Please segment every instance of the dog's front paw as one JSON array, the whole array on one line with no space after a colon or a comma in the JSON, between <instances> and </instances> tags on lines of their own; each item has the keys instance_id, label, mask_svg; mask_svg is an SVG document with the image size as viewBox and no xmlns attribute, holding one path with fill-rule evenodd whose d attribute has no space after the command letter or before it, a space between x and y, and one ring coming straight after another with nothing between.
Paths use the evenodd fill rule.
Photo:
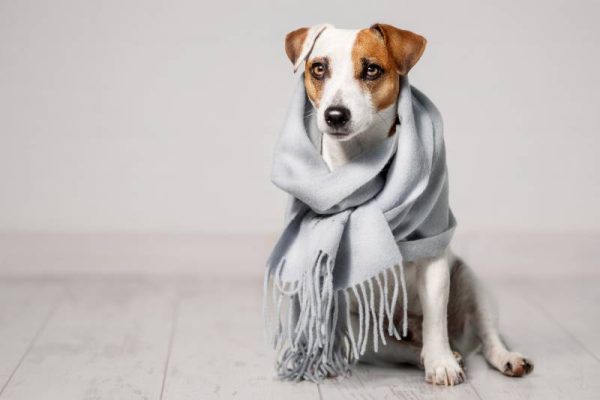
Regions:
<instances>
[{"instance_id":1,"label":"dog's front paw","mask_svg":"<svg viewBox=\"0 0 600 400\"><path fill-rule=\"evenodd\" d=\"M466 377L462 367L459 363L462 361L462 357L458 357L449 350L444 352L434 353L430 353L424 352L422 360L425 368L425 379L426 381L435 385L439 385L452 386L457 385L465 381Z\"/></svg>"},{"instance_id":2,"label":"dog's front paw","mask_svg":"<svg viewBox=\"0 0 600 400\"><path fill-rule=\"evenodd\" d=\"M513 377L520 377L528 374L533 371L534 365L532 361L524 356L517 352L508 352L505 356L502 364L503 366L502 370L503 374Z\"/></svg>"}]
</instances>

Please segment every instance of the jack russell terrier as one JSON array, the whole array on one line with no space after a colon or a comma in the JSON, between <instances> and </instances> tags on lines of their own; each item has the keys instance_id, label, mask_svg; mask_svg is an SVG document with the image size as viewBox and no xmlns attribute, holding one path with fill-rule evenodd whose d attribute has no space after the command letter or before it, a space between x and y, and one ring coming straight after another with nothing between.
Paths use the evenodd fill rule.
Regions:
<instances>
[{"instance_id":1,"label":"jack russell terrier","mask_svg":"<svg viewBox=\"0 0 600 400\"><path fill-rule=\"evenodd\" d=\"M286 36L285 51L296 68L304 64L304 81L306 93L314 108L309 117L313 119L309 126L317 129L322 141L321 150L322 157L331 170L352 162L355 157L395 133L401 78L418 62L426 47L426 39L420 35L385 24L376 24L366 30L342 30L329 26L297 29ZM376 352L373 348L368 348L360 361L379 363L409 363L424 367L426 381L434 384L455 385L465 381L461 354L466 354L480 348L486 360L506 376L521 377L534 370L532 361L519 353L508 350L498 331L496 314L485 292L470 269L448 250L443 256L404 263L408 301L408 337L403 340L391 340ZM356 304L351 304L352 324L358 325Z\"/></svg>"}]
</instances>

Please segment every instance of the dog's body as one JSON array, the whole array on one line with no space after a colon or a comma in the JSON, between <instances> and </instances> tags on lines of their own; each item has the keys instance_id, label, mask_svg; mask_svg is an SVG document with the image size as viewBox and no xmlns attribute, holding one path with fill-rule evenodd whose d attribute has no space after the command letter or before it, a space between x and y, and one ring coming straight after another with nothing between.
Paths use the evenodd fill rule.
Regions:
<instances>
[{"instance_id":1,"label":"dog's body","mask_svg":"<svg viewBox=\"0 0 600 400\"><path fill-rule=\"evenodd\" d=\"M305 63L305 88L314 110L309 116L309 130L321 137L321 154L331 170L350 162L360 153L395 133L397 106L400 84L399 76L408 73L423 53L426 41L421 36L387 25L378 24L366 30L339 30L327 25L299 29L286 36L286 52L296 68ZM454 385L462 382L465 378L459 353L466 354L480 347L489 363L508 376L523 376L532 370L533 363L518 353L509 351L503 343L497 330L496 315L487 298L470 269L448 250L444 255L433 259L426 259L404 264L408 299L409 335L401 341L392 339L376 353L371 347L360 360L369 362L410 363L424 366L427 381L436 384ZM357 315L357 304L351 304L352 314ZM400 311L394 321L402 319Z\"/></svg>"}]
</instances>

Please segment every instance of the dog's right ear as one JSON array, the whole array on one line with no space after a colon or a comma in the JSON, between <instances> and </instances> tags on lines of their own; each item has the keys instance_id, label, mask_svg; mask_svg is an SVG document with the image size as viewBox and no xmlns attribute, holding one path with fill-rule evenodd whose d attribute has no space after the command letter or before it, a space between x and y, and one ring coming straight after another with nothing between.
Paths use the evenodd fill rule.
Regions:
<instances>
[{"instance_id":1,"label":"dog's right ear","mask_svg":"<svg viewBox=\"0 0 600 400\"><path fill-rule=\"evenodd\" d=\"M285 50L287 55L294 67L294 72L296 72L299 66L306 60L316 41L316 40L323 31L332 26L328 24L321 24L308 28L306 27L295 30L287 34L285 40Z\"/></svg>"}]
</instances>

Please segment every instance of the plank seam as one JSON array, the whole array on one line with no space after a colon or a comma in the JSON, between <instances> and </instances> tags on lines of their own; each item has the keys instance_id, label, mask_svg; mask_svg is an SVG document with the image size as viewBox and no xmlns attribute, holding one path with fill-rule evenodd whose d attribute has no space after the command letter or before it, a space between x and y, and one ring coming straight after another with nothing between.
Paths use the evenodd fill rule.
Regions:
<instances>
[{"instance_id":1,"label":"plank seam","mask_svg":"<svg viewBox=\"0 0 600 400\"><path fill-rule=\"evenodd\" d=\"M54 315L64 299L65 293L65 289L63 287L62 293L58 297L55 303L49 311L40 325L23 354L20 358L17 364L2 387L0 389L0 397L1 397L23 363L25 359L32 349L53 316Z\"/></svg>"},{"instance_id":2,"label":"plank seam","mask_svg":"<svg viewBox=\"0 0 600 400\"><path fill-rule=\"evenodd\" d=\"M560 329L576 343L587 353L598 362L600 363L600 358L593 352L578 338L569 330L564 326L550 313L538 302L536 298L535 298L530 295L528 297L535 306L537 308L555 325Z\"/></svg>"},{"instance_id":3,"label":"plank seam","mask_svg":"<svg viewBox=\"0 0 600 400\"><path fill-rule=\"evenodd\" d=\"M467 381L469 385L477 397L478 398L481 400L483 400L483 399L477 390L468 377L467 376Z\"/></svg>"},{"instance_id":4,"label":"plank seam","mask_svg":"<svg viewBox=\"0 0 600 400\"><path fill-rule=\"evenodd\" d=\"M163 400L166 383L167 376L170 364L170 362L173 346L176 329L178 321L179 313L179 304L180 302L179 295L178 293L173 307L173 318L169 340L168 348L165 363L161 387L160 395L159 399Z\"/></svg>"},{"instance_id":5,"label":"plank seam","mask_svg":"<svg viewBox=\"0 0 600 400\"><path fill-rule=\"evenodd\" d=\"M317 390L319 398L319 400L323 400L323 396L321 390L320 384L317 384Z\"/></svg>"}]
</instances>

